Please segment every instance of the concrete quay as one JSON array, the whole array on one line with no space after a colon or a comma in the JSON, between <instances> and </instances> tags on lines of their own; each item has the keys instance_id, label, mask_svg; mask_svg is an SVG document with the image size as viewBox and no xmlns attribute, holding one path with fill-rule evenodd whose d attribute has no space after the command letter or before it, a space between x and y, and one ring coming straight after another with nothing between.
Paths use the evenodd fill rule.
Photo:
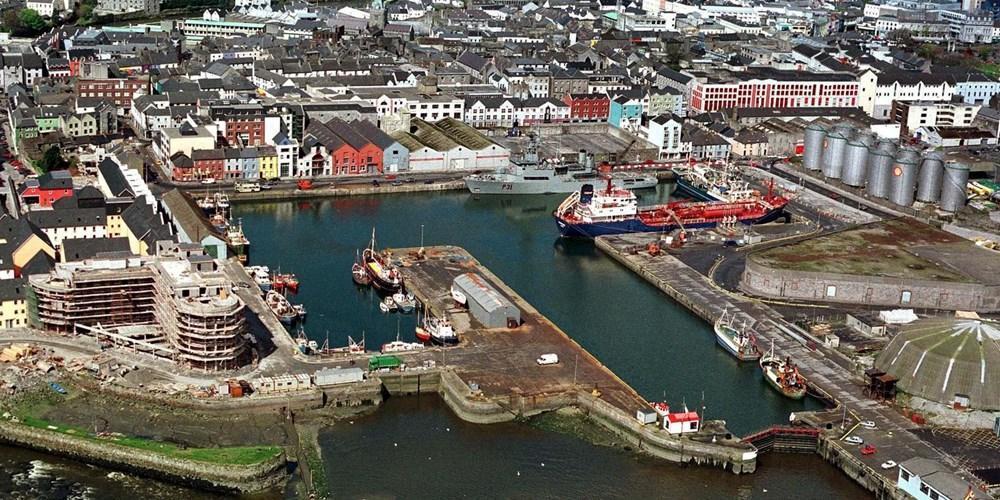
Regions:
<instances>
[{"instance_id":1,"label":"concrete quay","mask_svg":"<svg viewBox=\"0 0 1000 500\"><path fill-rule=\"evenodd\" d=\"M525 417L569 406L580 408L596 421L645 453L676 462L710 463L741 473L754 472L756 465L756 449L731 436L720 422L705 422L703 432L681 438L651 425L640 425L635 419L635 411L649 407L646 400L548 319L460 247L428 247L421 257L416 249L398 249L394 258L399 264L409 289L432 315L449 317L461 341L459 346L424 350L399 356L415 367L428 359L443 367L439 387L443 398L461 418L474 422L487 423ZM475 272L520 309L522 324L516 328L485 328L464 308L455 305L450 293L451 284L456 275ZM543 353L556 353L561 361L557 365L539 366L535 360ZM381 376L385 385L400 375L391 373Z\"/></svg>"},{"instance_id":2,"label":"concrete quay","mask_svg":"<svg viewBox=\"0 0 1000 500\"><path fill-rule=\"evenodd\" d=\"M597 247L709 323L714 323L724 311L743 317L756 331L762 349L768 349L773 340L776 353L793 359L809 382L811 394L824 400L834 407L829 413L817 452L880 498L894 498L898 495L896 485L896 469L882 470L878 464L890 459L899 462L918 456L936 460L962 474L954 459L928 444L911 432L915 425L892 408L866 397L855 368L847 358L834 351L827 350L806 332L788 322L776 311L765 303L721 289L705 276L670 254L651 256L645 251L646 245L656 239L657 234L635 234L598 237L595 242ZM879 449L875 455L862 456L858 447L840 440L850 434L859 436ZM876 430L861 429L856 422L868 419L876 423ZM845 410L850 416L846 430L841 418ZM715 342L714 337L708 336L703 342Z\"/></svg>"}]
</instances>

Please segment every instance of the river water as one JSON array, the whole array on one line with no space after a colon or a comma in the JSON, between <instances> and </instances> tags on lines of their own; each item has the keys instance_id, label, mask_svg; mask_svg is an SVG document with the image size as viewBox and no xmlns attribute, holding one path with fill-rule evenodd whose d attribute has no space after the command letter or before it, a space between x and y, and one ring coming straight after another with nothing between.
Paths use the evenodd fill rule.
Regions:
<instances>
[{"instance_id":1,"label":"river water","mask_svg":"<svg viewBox=\"0 0 1000 500\"><path fill-rule=\"evenodd\" d=\"M367 244L374 226L380 247L420 246L422 231L425 245L452 244L462 246L644 396L676 406L704 407L708 417L726 419L731 430L741 434L787 420L790 412L821 407L814 399L796 402L780 397L764 383L755 365L741 365L715 345L711 327L584 241L560 241L550 214L564 196L475 197L466 193L422 193L292 202L240 204L233 207L252 243L251 262L298 274L302 286L296 298L310 311L304 330L309 337L336 347L364 335L370 350L396 337L413 340L414 316L380 313L373 295L356 289L349 277L356 251ZM715 498L801 497L806 498L864 498L865 493L845 476L813 455L762 457L756 474L737 476L707 468L682 468L523 424L479 426L459 422L435 397L391 399L373 415L333 426L320 434L331 490L339 497L395 498L514 497L612 497L629 496ZM0 446L0 497L8 491L21 498L114 498L139 486L166 492L159 498L176 497L177 487L106 476L106 471ZM642 204L668 200L671 184L643 194ZM34 468L58 467L53 480L14 480L31 475ZM189 491L183 498L209 498Z\"/></svg>"}]
</instances>

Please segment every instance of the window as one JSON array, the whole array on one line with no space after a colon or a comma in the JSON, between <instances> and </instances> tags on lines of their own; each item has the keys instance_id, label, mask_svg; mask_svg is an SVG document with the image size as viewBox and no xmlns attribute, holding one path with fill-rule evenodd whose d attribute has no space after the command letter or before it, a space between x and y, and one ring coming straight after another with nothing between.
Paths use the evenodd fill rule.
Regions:
<instances>
[{"instance_id":1,"label":"window","mask_svg":"<svg viewBox=\"0 0 1000 500\"><path fill-rule=\"evenodd\" d=\"M906 470L902 469L900 469L900 477L903 482L909 481L910 477L910 475Z\"/></svg>"},{"instance_id":2,"label":"window","mask_svg":"<svg viewBox=\"0 0 1000 500\"><path fill-rule=\"evenodd\" d=\"M828 285L826 288L826 297L830 298L835 297L836 297L836 286L832 285Z\"/></svg>"},{"instance_id":3,"label":"window","mask_svg":"<svg viewBox=\"0 0 1000 500\"><path fill-rule=\"evenodd\" d=\"M930 490L927 484L921 481L920 485L919 490L921 493L928 494Z\"/></svg>"},{"instance_id":4,"label":"window","mask_svg":"<svg viewBox=\"0 0 1000 500\"><path fill-rule=\"evenodd\" d=\"M900 303L903 304L909 304L911 300L911 292L906 290L902 291L901 296Z\"/></svg>"}]
</instances>

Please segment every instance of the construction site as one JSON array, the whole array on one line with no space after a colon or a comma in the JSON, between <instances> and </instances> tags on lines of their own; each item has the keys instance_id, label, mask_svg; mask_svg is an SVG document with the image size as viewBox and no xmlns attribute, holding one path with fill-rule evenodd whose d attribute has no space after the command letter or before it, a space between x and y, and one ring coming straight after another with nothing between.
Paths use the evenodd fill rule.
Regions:
<instances>
[{"instance_id":1,"label":"construction site","mask_svg":"<svg viewBox=\"0 0 1000 500\"><path fill-rule=\"evenodd\" d=\"M76 263L58 264L51 273L30 277L32 292L29 297L29 309L37 327L48 331L92 336L104 347L116 346L170 360L196 371L233 370L250 362L249 338L242 300L231 292L232 284L219 270L217 261L205 254L200 245L171 244L170 248L163 248L156 257L128 257L95 259Z\"/></svg>"}]
</instances>

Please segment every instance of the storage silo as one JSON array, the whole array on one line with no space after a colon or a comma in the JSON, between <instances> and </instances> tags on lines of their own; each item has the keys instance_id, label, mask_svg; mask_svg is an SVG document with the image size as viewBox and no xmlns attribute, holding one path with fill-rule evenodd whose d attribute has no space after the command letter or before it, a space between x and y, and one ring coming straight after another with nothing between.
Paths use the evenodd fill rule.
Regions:
<instances>
[{"instance_id":1,"label":"storage silo","mask_svg":"<svg viewBox=\"0 0 1000 500\"><path fill-rule=\"evenodd\" d=\"M940 198L942 181L944 173L943 155L941 153L932 151L927 153L924 157L920 168L917 189L916 200L923 202L937 202Z\"/></svg>"},{"instance_id":2,"label":"storage silo","mask_svg":"<svg viewBox=\"0 0 1000 500\"><path fill-rule=\"evenodd\" d=\"M826 147L821 168L825 177L830 178L839 178L842 171L847 143L850 131L840 126L838 126L828 132L826 136Z\"/></svg>"},{"instance_id":3,"label":"storage silo","mask_svg":"<svg viewBox=\"0 0 1000 500\"><path fill-rule=\"evenodd\" d=\"M878 148L871 152L869 157L867 179L867 186L866 191L871 196L879 198L885 198L888 196L892 165L894 160L893 155L896 147L891 143L884 142L879 144Z\"/></svg>"},{"instance_id":4,"label":"storage silo","mask_svg":"<svg viewBox=\"0 0 1000 500\"><path fill-rule=\"evenodd\" d=\"M805 130L803 158L803 166L808 170L820 170L824 152L824 145L826 138L827 128L823 125L816 123L808 125Z\"/></svg>"},{"instance_id":5,"label":"storage silo","mask_svg":"<svg viewBox=\"0 0 1000 500\"><path fill-rule=\"evenodd\" d=\"M940 203L940 209L949 212L956 212L965 206L967 194L966 190L969 176L969 169L966 165L955 162L950 162L944 166L944 173L941 192Z\"/></svg>"},{"instance_id":6,"label":"storage silo","mask_svg":"<svg viewBox=\"0 0 1000 500\"><path fill-rule=\"evenodd\" d=\"M892 165L889 194L889 200L899 206L908 207L913 205L918 172L920 157L918 152L910 148L902 148L899 151L895 160Z\"/></svg>"},{"instance_id":7,"label":"storage silo","mask_svg":"<svg viewBox=\"0 0 1000 500\"><path fill-rule=\"evenodd\" d=\"M848 143L846 147L845 160L843 170L841 174L841 181L845 184L850 186L859 187L865 185L869 156L869 147L865 143L857 139Z\"/></svg>"}]
</instances>

